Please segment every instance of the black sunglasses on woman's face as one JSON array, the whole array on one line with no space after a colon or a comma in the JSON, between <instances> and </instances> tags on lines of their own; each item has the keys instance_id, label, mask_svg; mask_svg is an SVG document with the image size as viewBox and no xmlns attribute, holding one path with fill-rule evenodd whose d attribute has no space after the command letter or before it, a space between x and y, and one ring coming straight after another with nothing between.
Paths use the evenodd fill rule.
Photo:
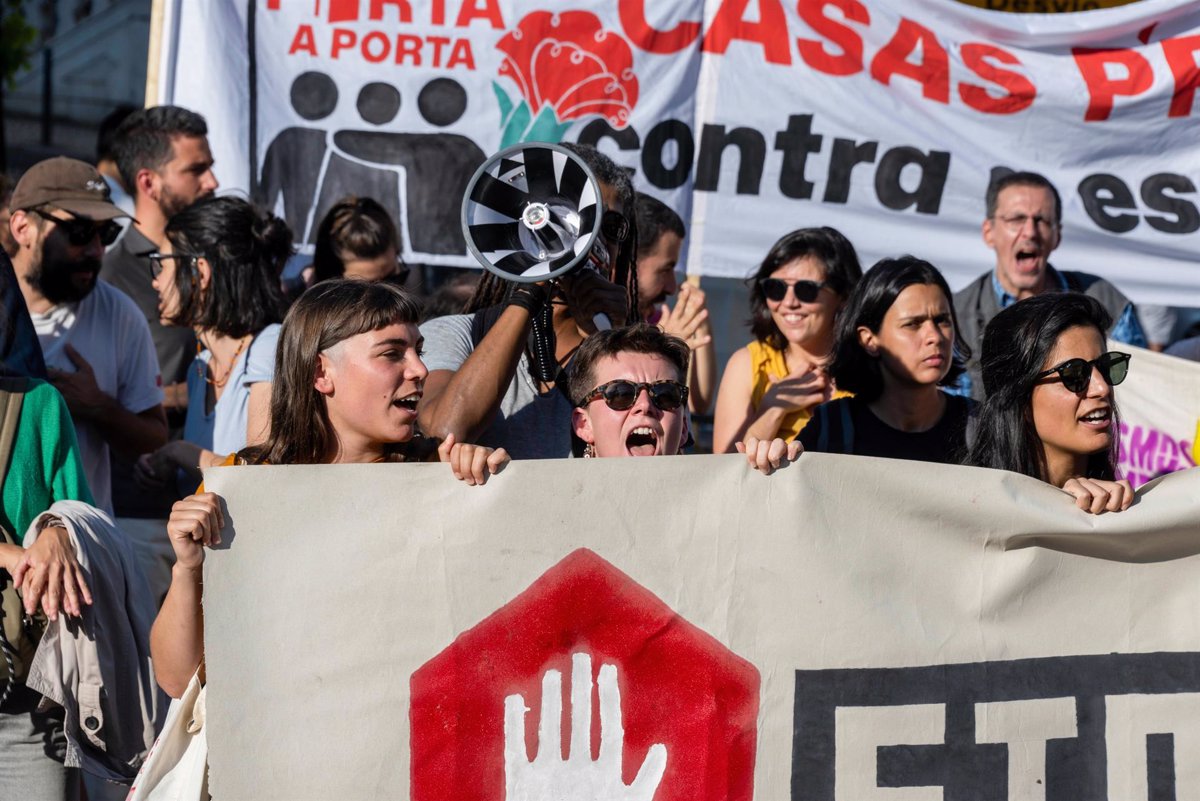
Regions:
<instances>
[{"instance_id":1,"label":"black sunglasses on woman's face","mask_svg":"<svg viewBox=\"0 0 1200 801\"><path fill-rule=\"evenodd\" d=\"M758 283L765 297L774 302L779 302L785 299L789 287L791 288L797 300L806 303L816 302L820 291L827 283L808 280L800 280L789 282L775 278L762 278Z\"/></svg>"},{"instance_id":2,"label":"black sunglasses on woman's face","mask_svg":"<svg viewBox=\"0 0 1200 801\"><path fill-rule=\"evenodd\" d=\"M1077 394L1085 391L1089 384L1093 367L1098 370L1106 383L1110 386L1117 386L1127 377L1131 354L1113 351L1105 353L1090 361L1079 358L1070 359L1038 374L1035 378L1041 379L1057 372L1066 390Z\"/></svg>"}]
</instances>

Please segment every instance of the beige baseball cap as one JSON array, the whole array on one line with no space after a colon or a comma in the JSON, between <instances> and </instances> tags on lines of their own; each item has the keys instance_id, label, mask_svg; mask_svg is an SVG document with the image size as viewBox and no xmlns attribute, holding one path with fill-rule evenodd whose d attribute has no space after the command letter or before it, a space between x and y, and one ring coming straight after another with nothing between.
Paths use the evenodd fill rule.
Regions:
<instances>
[{"instance_id":1,"label":"beige baseball cap","mask_svg":"<svg viewBox=\"0 0 1200 801\"><path fill-rule=\"evenodd\" d=\"M82 161L65 157L56 157L36 163L24 173L13 192L9 205L12 210L37 208L46 205L52 205L77 216L99 221L130 216L112 203L109 187L95 167Z\"/></svg>"}]
</instances>

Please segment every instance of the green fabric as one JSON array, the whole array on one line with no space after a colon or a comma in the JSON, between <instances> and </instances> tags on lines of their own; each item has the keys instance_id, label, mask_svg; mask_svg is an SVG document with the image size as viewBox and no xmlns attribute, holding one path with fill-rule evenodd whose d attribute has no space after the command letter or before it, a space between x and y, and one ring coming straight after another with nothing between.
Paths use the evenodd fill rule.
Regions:
<instances>
[{"instance_id":1,"label":"green fabric","mask_svg":"<svg viewBox=\"0 0 1200 801\"><path fill-rule=\"evenodd\" d=\"M75 500L95 504L88 486L77 444L74 426L64 401L58 391L45 381L31 380L25 395L11 460L0 497L0 524L12 532L19 543L35 516L45 511L57 500Z\"/></svg>"}]
</instances>

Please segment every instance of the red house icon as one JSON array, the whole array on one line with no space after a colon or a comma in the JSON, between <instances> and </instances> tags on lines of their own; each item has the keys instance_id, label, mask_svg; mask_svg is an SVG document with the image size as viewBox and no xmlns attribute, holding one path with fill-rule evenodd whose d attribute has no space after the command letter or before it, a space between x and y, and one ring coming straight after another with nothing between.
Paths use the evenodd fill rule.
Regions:
<instances>
[{"instance_id":1,"label":"red house icon","mask_svg":"<svg viewBox=\"0 0 1200 801\"><path fill-rule=\"evenodd\" d=\"M651 794L655 801L748 800L752 797L760 678L757 669L669 608L665 603L590 550L576 550L550 569L517 597L458 638L411 676L411 798L415 801L506 801L505 704L519 695L528 711L524 719L524 741L509 748L536 764L539 758L561 764L582 757L571 753L572 685L590 678L591 708L604 707L606 679L611 702L614 668L619 695L619 722L610 729L624 728L618 768L621 789L635 783L641 766L666 752L665 769ZM538 737L542 719L544 679L556 671L561 678L561 719L559 753L544 754ZM583 716L591 721L589 762L600 759L606 739L599 717L584 709ZM572 677L572 658L577 666L590 664L592 676Z\"/></svg>"}]
</instances>

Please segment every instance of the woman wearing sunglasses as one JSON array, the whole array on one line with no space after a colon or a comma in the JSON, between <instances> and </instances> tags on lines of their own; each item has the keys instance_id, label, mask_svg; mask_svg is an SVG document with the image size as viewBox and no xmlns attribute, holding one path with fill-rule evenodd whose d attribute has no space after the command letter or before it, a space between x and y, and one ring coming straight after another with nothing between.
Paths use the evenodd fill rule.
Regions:
<instances>
[{"instance_id":1,"label":"woman wearing sunglasses","mask_svg":"<svg viewBox=\"0 0 1200 801\"><path fill-rule=\"evenodd\" d=\"M1112 321L1100 302L1080 293L1050 293L1023 300L1001 311L986 327L982 346L981 369L987 398L980 410L977 434L968 460L973 465L1015 471L1050 483L1072 495L1080 509L1096 514L1127 509L1134 499L1129 482L1116 479L1119 420L1112 388L1123 381L1128 372L1130 354L1106 351L1105 334Z\"/></svg>"},{"instance_id":2,"label":"woman wearing sunglasses","mask_svg":"<svg viewBox=\"0 0 1200 801\"><path fill-rule=\"evenodd\" d=\"M944 393L939 387L951 385L964 370L968 354L962 351L950 288L934 265L911 256L882 260L869 270L854 291L838 322L835 352L828 370L839 388L855 394L821 405L799 436L805 450L958 464L967 458L967 423L973 406L969 399Z\"/></svg>"},{"instance_id":3,"label":"woman wearing sunglasses","mask_svg":"<svg viewBox=\"0 0 1200 801\"><path fill-rule=\"evenodd\" d=\"M687 407L688 389L685 383L691 350L683 340L666 334L654 326L640 323L597 333L585 340L576 354L569 389L575 407L572 419L574 435L584 442L584 458L678 455L687 437ZM737 442L738 450L745 453L751 466L768 474L787 460L794 460L801 451L799 444L778 440Z\"/></svg>"},{"instance_id":4,"label":"woman wearing sunglasses","mask_svg":"<svg viewBox=\"0 0 1200 801\"><path fill-rule=\"evenodd\" d=\"M185 471L189 488L199 483L199 469L219 463L227 455L266 438L276 344L285 307L279 275L292 250L292 234L283 221L234 196L204 198L168 220L162 252L151 256L153 283L160 296L159 312L163 325L187 325L196 331L199 352L188 375L188 405L183 437L138 460L137 475L144 484L159 484L173 477L178 467Z\"/></svg>"},{"instance_id":5,"label":"woman wearing sunglasses","mask_svg":"<svg viewBox=\"0 0 1200 801\"><path fill-rule=\"evenodd\" d=\"M835 229L826 227L795 230L775 243L751 280L751 331L756 339L733 354L727 363L717 399L714 425L713 452L733 452L738 440L794 439L809 419L814 407L832 397L839 397L824 368L833 346L835 319L862 273L854 247Z\"/></svg>"}]
</instances>

